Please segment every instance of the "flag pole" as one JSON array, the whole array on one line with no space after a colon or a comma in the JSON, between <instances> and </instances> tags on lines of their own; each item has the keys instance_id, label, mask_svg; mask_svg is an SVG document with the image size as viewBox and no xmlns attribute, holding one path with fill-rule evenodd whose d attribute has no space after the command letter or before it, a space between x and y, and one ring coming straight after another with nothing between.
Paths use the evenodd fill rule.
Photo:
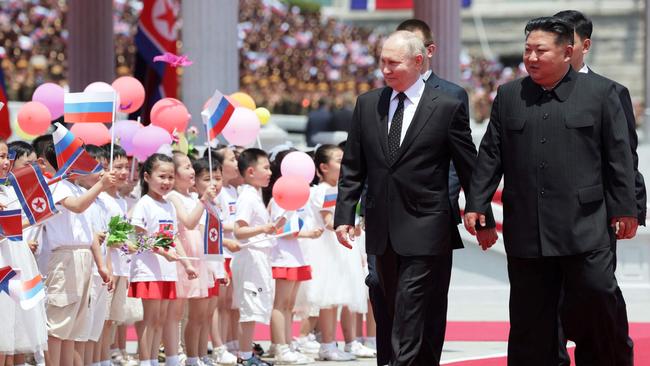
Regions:
<instances>
[{"instance_id":1,"label":"flag pole","mask_svg":"<svg viewBox=\"0 0 650 366\"><path fill-rule=\"evenodd\" d=\"M115 111L117 104L117 92L114 92L114 101L112 114L111 129L111 139L110 154L109 171L112 171L113 167L113 161L115 138L115 126L114 128L115 117L116 111Z\"/></svg>"},{"instance_id":2,"label":"flag pole","mask_svg":"<svg viewBox=\"0 0 650 366\"><path fill-rule=\"evenodd\" d=\"M209 174L210 180L210 184L212 184L213 180L212 163L211 144L210 137L210 133L208 121L209 121L209 116L206 116L203 110L201 114L203 122L203 123L206 129L206 140L208 152Z\"/></svg>"}]
</instances>

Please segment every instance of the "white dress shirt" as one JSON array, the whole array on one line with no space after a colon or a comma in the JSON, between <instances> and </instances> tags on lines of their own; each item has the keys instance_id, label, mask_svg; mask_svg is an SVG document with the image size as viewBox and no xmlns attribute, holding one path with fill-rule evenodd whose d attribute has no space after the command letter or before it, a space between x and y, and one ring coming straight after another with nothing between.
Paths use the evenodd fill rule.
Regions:
<instances>
[{"instance_id":1,"label":"white dress shirt","mask_svg":"<svg viewBox=\"0 0 650 366\"><path fill-rule=\"evenodd\" d=\"M404 101L404 109L400 139L400 144L401 144L414 116L418 104L425 88L425 84L422 78L418 78L408 89L404 91L407 97ZM388 131L390 131L391 123L399 102L397 96L400 92L393 90L390 101L388 119Z\"/></svg>"},{"instance_id":2,"label":"white dress shirt","mask_svg":"<svg viewBox=\"0 0 650 366\"><path fill-rule=\"evenodd\" d=\"M589 69L587 65L585 64L583 64L582 68L577 72L582 73L588 73L589 71Z\"/></svg>"}]
</instances>

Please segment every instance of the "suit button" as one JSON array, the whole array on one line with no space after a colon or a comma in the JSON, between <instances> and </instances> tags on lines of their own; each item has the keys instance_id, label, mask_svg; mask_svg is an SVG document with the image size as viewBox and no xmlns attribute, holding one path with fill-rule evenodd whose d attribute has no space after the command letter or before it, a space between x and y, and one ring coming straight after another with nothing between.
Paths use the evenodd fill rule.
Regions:
<instances>
[{"instance_id":1,"label":"suit button","mask_svg":"<svg viewBox=\"0 0 650 366\"><path fill-rule=\"evenodd\" d=\"M543 197L545 194L545 192L543 188L540 192L540 195Z\"/></svg>"},{"instance_id":2,"label":"suit button","mask_svg":"<svg viewBox=\"0 0 650 366\"><path fill-rule=\"evenodd\" d=\"M548 119L549 115L548 113L544 113L543 118L544 120Z\"/></svg>"},{"instance_id":3,"label":"suit button","mask_svg":"<svg viewBox=\"0 0 650 366\"><path fill-rule=\"evenodd\" d=\"M542 169L546 168L547 165L546 162L541 162L539 165L540 168Z\"/></svg>"},{"instance_id":4,"label":"suit button","mask_svg":"<svg viewBox=\"0 0 650 366\"><path fill-rule=\"evenodd\" d=\"M545 138L541 138L540 141L540 143L545 144L547 141L547 139Z\"/></svg>"}]
</instances>

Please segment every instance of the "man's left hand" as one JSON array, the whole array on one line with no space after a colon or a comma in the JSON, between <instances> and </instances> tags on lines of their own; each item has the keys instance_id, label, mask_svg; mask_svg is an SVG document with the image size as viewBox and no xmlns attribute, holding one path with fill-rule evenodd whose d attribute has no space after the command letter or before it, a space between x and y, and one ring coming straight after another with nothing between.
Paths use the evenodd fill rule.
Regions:
<instances>
[{"instance_id":1,"label":"man's left hand","mask_svg":"<svg viewBox=\"0 0 650 366\"><path fill-rule=\"evenodd\" d=\"M617 239L630 239L634 237L636 233L638 226L638 219L635 217L616 217L611 219L611 225L614 229Z\"/></svg>"},{"instance_id":2,"label":"man's left hand","mask_svg":"<svg viewBox=\"0 0 650 366\"><path fill-rule=\"evenodd\" d=\"M498 234L497 233L496 228L484 228L476 230L477 241L478 239L479 244L484 251L488 249L495 244L498 238Z\"/></svg>"}]
</instances>

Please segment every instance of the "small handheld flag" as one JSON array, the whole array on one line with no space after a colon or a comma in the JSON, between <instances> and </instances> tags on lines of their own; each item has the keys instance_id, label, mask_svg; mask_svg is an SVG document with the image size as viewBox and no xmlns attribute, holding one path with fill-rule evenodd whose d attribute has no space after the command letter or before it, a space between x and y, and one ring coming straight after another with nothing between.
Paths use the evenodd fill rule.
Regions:
<instances>
[{"instance_id":1,"label":"small handheld flag","mask_svg":"<svg viewBox=\"0 0 650 366\"><path fill-rule=\"evenodd\" d=\"M214 95L209 100L205 108L201 113L203 120L206 125L208 137L208 141L210 141L217 137L222 131L230 119L234 111L234 107L219 90L215 90Z\"/></svg>"},{"instance_id":2,"label":"small handheld flag","mask_svg":"<svg viewBox=\"0 0 650 366\"><path fill-rule=\"evenodd\" d=\"M5 267L0 268L0 293L5 292L9 295L10 295L9 286L9 282L12 278L16 276L16 272L9 266L5 266Z\"/></svg>"},{"instance_id":3,"label":"small handheld flag","mask_svg":"<svg viewBox=\"0 0 650 366\"><path fill-rule=\"evenodd\" d=\"M210 210L206 210L206 217L204 239L204 256L207 260L216 255L221 256L223 253L223 246L222 227L221 222L217 216L213 214Z\"/></svg>"},{"instance_id":4,"label":"small handheld flag","mask_svg":"<svg viewBox=\"0 0 650 366\"><path fill-rule=\"evenodd\" d=\"M13 187L23 210L27 218L32 225L42 221L58 212L55 207L49 187L46 182L40 168L36 163L28 165L9 173L8 180Z\"/></svg>"},{"instance_id":5,"label":"small handheld flag","mask_svg":"<svg viewBox=\"0 0 650 366\"><path fill-rule=\"evenodd\" d=\"M292 235L295 237L297 237L305 222L300 218L298 214L293 214L290 218L286 219L286 221L283 227L277 229L276 234L279 236L285 236Z\"/></svg>"},{"instance_id":6,"label":"small handheld flag","mask_svg":"<svg viewBox=\"0 0 650 366\"><path fill-rule=\"evenodd\" d=\"M321 208L327 208L334 207L336 204L337 196L338 192L337 187L332 187L327 190L324 198L323 207Z\"/></svg>"},{"instance_id":7,"label":"small handheld flag","mask_svg":"<svg viewBox=\"0 0 650 366\"><path fill-rule=\"evenodd\" d=\"M4 292L21 305L24 310L28 310L34 307L40 301L45 298L45 293L42 278L39 273L33 278L27 281L22 281L19 269L8 266L0 268L0 294Z\"/></svg>"},{"instance_id":8,"label":"small handheld flag","mask_svg":"<svg viewBox=\"0 0 650 366\"><path fill-rule=\"evenodd\" d=\"M64 96L64 121L68 123L113 123L114 116L116 96L115 92L82 92L80 93L66 93Z\"/></svg>"},{"instance_id":9,"label":"small handheld flag","mask_svg":"<svg viewBox=\"0 0 650 366\"><path fill-rule=\"evenodd\" d=\"M22 241L22 209L16 209L14 210L4 210L0 211L0 235L3 236L12 241Z\"/></svg>"},{"instance_id":10,"label":"small handheld flag","mask_svg":"<svg viewBox=\"0 0 650 366\"><path fill-rule=\"evenodd\" d=\"M53 133L54 146L57 160L58 170L53 179L61 178L65 175L84 175L97 173L103 170L102 165L83 149L83 142L72 134L69 130L59 123L55 123L57 128Z\"/></svg>"}]
</instances>

